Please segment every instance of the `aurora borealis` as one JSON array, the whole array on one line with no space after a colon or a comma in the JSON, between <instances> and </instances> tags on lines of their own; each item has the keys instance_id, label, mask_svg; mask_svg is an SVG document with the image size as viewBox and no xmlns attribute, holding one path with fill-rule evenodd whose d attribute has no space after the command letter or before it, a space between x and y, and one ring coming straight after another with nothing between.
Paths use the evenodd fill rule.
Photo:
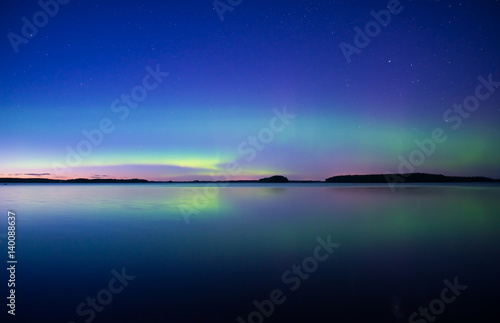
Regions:
<instances>
[{"instance_id":1,"label":"aurora borealis","mask_svg":"<svg viewBox=\"0 0 500 323\"><path fill-rule=\"evenodd\" d=\"M42 3L55 3L59 10L14 50L8 33L22 34L24 17L33 22L33 15L43 9L36 1L5 4L0 25L3 30L0 89L0 177L85 178L144 178L150 180L210 180L232 167L239 170L231 179L255 179L279 173L293 179L321 180L334 175L397 172L401 157L407 160L419 144L429 139L436 128L440 128L446 138L416 166L415 171L460 176L484 176L500 178L500 72L499 1L400 1L401 10L348 62L339 45L344 42L354 46L357 26L362 30L374 17L369 13L388 9L388 1L358 1L354 3L326 1L243 1L225 13L223 22L210 1L175 3L156 1L85 1L57 2L48 0ZM86 139L91 145L75 164L68 163L68 153ZM295 116L285 120L278 118L276 112ZM102 135L85 136L97 128ZM59 173L56 165L67 167Z\"/></svg>"}]
</instances>

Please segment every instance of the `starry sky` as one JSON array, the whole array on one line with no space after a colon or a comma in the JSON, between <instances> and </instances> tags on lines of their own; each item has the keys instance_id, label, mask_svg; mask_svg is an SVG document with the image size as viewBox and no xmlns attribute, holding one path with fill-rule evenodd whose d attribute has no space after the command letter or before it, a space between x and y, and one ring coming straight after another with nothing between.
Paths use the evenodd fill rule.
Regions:
<instances>
[{"instance_id":1,"label":"starry sky","mask_svg":"<svg viewBox=\"0 0 500 323\"><path fill-rule=\"evenodd\" d=\"M3 37L0 43L0 177L79 178L141 178L152 180L254 179L276 174L299 180L321 180L334 175L416 171L461 176L484 176L500 178L500 36L500 1L493 1L312 1L228 0L215 1L72 1L64 0L18 1L4 3L0 21Z\"/></svg>"}]
</instances>

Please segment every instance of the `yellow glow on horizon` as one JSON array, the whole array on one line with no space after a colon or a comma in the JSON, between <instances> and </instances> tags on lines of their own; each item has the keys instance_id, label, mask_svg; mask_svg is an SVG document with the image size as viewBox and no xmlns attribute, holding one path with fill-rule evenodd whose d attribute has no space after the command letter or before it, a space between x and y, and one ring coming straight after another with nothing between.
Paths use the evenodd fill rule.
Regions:
<instances>
[{"instance_id":1,"label":"yellow glow on horizon","mask_svg":"<svg viewBox=\"0 0 500 323\"><path fill-rule=\"evenodd\" d=\"M168 166L186 168L209 170L215 171L219 169L218 165L233 160L228 157L212 156L203 156L200 154L171 154L167 155L153 154L143 154L139 156L129 155L121 155L103 156L98 159L92 159L82 162L82 167L91 166L114 166L133 165L156 166Z\"/></svg>"}]
</instances>

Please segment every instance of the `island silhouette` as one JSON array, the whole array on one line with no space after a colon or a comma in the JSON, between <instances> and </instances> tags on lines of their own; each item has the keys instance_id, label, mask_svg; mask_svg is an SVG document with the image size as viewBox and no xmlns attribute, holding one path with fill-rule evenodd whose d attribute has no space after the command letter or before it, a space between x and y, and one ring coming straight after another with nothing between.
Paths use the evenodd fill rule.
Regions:
<instances>
[{"instance_id":1,"label":"island silhouette","mask_svg":"<svg viewBox=\"0 0 500 323\"><path fill-rule=\"evenodd\" d=\"M453 183L490 182L496 182L500 181L490 178L477 176L473 177L447 176L439 174L417 173L405 173L403 174L383 174L361 175L345 175L335 176L325 179L325 182L332 183L387 183L391 182L412 183Z\"/></svg>"},{"instance_id":2,"label":"island silhouette","mask_svg":"<svg viewBox=\"0 0 500 323\"><path fill-rule=\"evenodd\" d=\"M263 183L287 183L289 182L288 178L285 177L280 175L276 175L266 178L259 179L258 182Z\"/></svg>"}]
</instances>

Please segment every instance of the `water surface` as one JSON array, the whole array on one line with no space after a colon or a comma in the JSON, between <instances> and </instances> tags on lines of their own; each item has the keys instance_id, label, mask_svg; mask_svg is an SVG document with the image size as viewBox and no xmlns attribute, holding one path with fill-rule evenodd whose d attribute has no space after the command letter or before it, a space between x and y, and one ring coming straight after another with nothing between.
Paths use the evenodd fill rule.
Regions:
<instances>
[{"instance_id":1,"label":"water surface","mask_svg":"<svg viewBox=\"0 0 500 323\"><path fill-rule=\"evenodd\" d=\"M494 322L496 316L500 246L500 187L493 185L405 185L393 191L386 185L278 184L231 184L219 190L217 196L203 184L48 184L38 185L15 184L0 186L0 206L6 220L7 210L14 210L17 216L17 322L236 322L240 315L246 322L249 314L257 309L251 302L269 300L271 291L279 288L286 299L282 304L274 306L272 315L263 318L263 322L407 322L411 314L440 296L445 279L469 286L437 316L438 322ZM319 263L295 291L281 278L285 272L313 255L319 239L329 238L340 245L328 259ZM123 269L135 278L91 319L89 312L83 316L76 313L77 306L107 287L114 269L119 272ZM196 210L187 223L180 210L180 206ZM6 239L1 237L2 260L7 258ZM2 294L7 295L5 271L2 275ZM206 191L211 198L192 203ZM0 222L1 233L6 233L7 223Z\"/></svg>"}]
</instances>

